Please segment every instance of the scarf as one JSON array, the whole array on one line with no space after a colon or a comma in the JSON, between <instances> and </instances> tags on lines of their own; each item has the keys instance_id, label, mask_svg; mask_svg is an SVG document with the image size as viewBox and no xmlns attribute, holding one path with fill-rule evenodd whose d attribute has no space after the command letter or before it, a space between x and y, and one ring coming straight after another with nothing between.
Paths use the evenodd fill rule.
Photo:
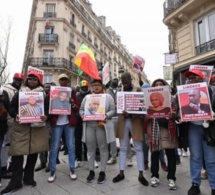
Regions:
<instances>
[{"instance_id":1,"label":"scarf","mask_svg":"<svg viewBox=\"0 0 215 195\"><path fill-rule=\"evenodd\" d=\"M152 120L151 130L150 143L151 152L158 151L159 149L160 134L160 130L158 122L154 117Z\"/></svg>"}]
</instances>

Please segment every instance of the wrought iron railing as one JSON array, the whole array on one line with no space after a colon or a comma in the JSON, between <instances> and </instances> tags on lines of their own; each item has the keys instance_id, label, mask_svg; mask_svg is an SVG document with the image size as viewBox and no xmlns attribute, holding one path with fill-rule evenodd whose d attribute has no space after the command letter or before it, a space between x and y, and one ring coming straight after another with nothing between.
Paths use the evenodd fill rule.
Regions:
<instances>
[{"instance_id":1,"label":"wrought iron railing","mask_svg":"<svg viewBox=\"0 0 215 195\"><path fill-rule=\"evenodd\" d=\"M46 67L61 68L65 68L70 70L76 73L77 73L77 68L75 64L71 61L68 60L64 58L54 58L48 57L50 58L32 58L30 59L31 63L30 61L31 66L40 67Z\"/></svg>"},{"instance_id":2,"label":"wrought iron railing","mask_svg":"<svg viewBox=\"0 0 215 195\"><path fill-rule=\"evenodd\" d=\"M56 18L56 12L44 12L44 18Z\"/></svg>"},{"instance_id":3,"label":"wrought iron railing","mask_svg":"<svg viewBox=\"0 0 215 195\"><path fill-rule=\"evenodd\" d=\"M184 4L186 2L190 0L166 0L163 5L164 11L164 17L168 16L170 14Z\"/></svg>"},{"instance_id":4,"label":"wrought iron railing","mask_svg":"<svg viewBox=\"0 0 215 195\"><path fill-rule=\"evenodd\" d=\"M69 47L73 49L74 51L76 47L75 47L74 43L70 42L69 43Z\"/></svg>"},{"instance_id":5,"label":"wrought iron railing","mask_svg":"<svg viewBox=\"0 0 215 195\"><path fill-rule=\"evenodd\" d=\"M39 36L39 42L55 42L53 43L58 42L58 34L52 34L40 33Z\"/></svg>"},{"instance_id":6,"label":"wrought iron railing","mask_svg":"<svg viewBox=\"0 0 215 195\"><path fill-rule=\"evenodd\" d=\"M194 49L196 49L196 55L198 55L212 50L215 49L215 39L212 40L198 46Z\"/></svg>"}]
</instances>

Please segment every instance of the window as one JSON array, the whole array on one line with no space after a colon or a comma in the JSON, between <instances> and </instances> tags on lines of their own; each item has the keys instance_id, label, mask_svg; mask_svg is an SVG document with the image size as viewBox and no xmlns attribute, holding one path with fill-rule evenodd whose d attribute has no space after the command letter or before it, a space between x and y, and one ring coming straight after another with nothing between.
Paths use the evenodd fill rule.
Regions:
<instances>
[{"instance_id":1,"label":"window","mask_svg":"<svg viewBox=\"0 0 215 195\"><path fill-rule=\"evenodd\" d=\"M75 16L72 12L71 14L70 25L71 23L71 25L76 28L75 20Z\"/></svg>"},{"instance_id":2,"label":"window","mask_svg":"<svg viewBox=\"0 0 215 195\"><path fill-rule=\"evenodd\" d=\"M44 50L43 53L43 64L48 65L52 65L53 62L54 52L53 50Z\"/></svg>"},{"instance_id":3,"label":"window","mask_svg":"<svg viewBox=\"0 0 215 195\"><path fill-rule=\"evenodd\" d=\"M197 41L196 39L197 45L200 45L210 41L214 39L215 39L215 12L214 12L205 16L196 22L196 33Z\"/></svg>"},{"instance_id":4,"label":"window","mask_svg":"<svg viewBox=\"0 0 215 195\"><path fill-rule=\"evenodd\" d=\"M46 4L46 8L45 13L44 13L46 18L52 18L56 17L55 8L55 4Z\"/></svg>"},{"instance_id":5,"label":"window","mask_svg":"<svg viewBox=\"0 0 215 195\"><path fill-rule=\"evenodd\" d=\"M55 39L54 34L54 27L47 27L49 28L45 28L45 41L50 42L54 41L54 37Z\"/></svg>"},{"instance_id":6,"label":"window","mask_svg":"<svg viewBox=\"0 0 215 195\"><path fill-rule=\"evenodd\" d=\"M53 82L53 76L44 76L44 83L49 83Z\"/></svg>"},{"instance_id":7,"label":"window","mask_svg":"<svg viewBox=\"0 0 215 195\"><path fill-rule=\"evenodd\" d=\"M85 26L86 25L82 24L82 33L86 32L85 31Z\"/></svg>"}]
</instances>

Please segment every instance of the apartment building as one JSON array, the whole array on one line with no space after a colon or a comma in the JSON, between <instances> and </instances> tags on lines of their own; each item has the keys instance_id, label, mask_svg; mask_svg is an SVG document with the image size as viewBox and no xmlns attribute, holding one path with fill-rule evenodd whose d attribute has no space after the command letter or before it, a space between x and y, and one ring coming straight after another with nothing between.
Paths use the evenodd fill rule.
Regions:
<instances>
[{"instance_id":1,"label":"apartment building","mask_svg":"<svg viewBox=\"0 0 215 195\"><path fill-rule=\"evenodd\" d=\"M110 64L110 74L111 78L119 77L122 73L127 71L131 73L134 83L138 85L138 75L132 71L133 60L133 56L121 42L120 36L113 30L111 26L106 26L106 16L97 16L92 9L92 4L87 0L34 0L33 2L26 47L23 68L23 72L27 72L28 65L43 69L45 74L44 82L54 82L58 83L58 75L62 73L69 75L73 86L79 83L80 80L84 78L90 80L90 78L85 74L78 76L76 67L74 64L74 58L80 46L83 42L89 45L95 56L98 68L101 71L106 62ZM144 82L149 82L144 72L141 77Z\"/></svg>"},{"instance_id":2,"label":"apartment building","mask_svg":"<svg viewBox=\"0 0 215 195\"><path fill-rule=\"evenodd\" d=\"M169 31L169 53L177 53L178 57L178 62L172 65L173 69L174 81L176 85L185 83L184 72L188 70L190 65L215 65L215 0L166 0L164 3L164 16L163 23L168 27Z\"/></svg>"}]
</instances>

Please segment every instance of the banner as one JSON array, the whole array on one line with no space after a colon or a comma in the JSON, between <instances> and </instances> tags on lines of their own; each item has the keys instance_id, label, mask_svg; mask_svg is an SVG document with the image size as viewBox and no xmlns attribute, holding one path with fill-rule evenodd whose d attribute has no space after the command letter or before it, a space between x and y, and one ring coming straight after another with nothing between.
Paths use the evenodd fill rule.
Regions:
<instances>
[{"instance_id":1,"label":"banner","mask_svg":"<svg viewBox=\"0 0 215 195\"><path fill-rule=\"evenodd\" d=\"M41 120L41 116L44 116L44 96L42 92L19 92L19 119L20 123L27 123L42 122Z\"/></svg>"},{"instance_id":2,"label":"banner","mask_svg":"<svg viewBox=\"0 0 215 195\"><path fill-rule=\"evenodd\" d=\"M49 114L66 115L70 115L71 113L71 104L69 102L71 95L72 89L69 87L51 86L50 91L50 99Z\"/></svg>"},{"instance_id":3,"label":"banner","mask_svg":"<svg viewBox=\"0 0 215 195\"><path fill-rule=\"evenodd\" d=\"M84 116L83 121L101 121L105 119L105 106L106 94L90 94L86 96L86 101L84 107Z\"/></svg>"},{"instance_id":4,"label":"banner","mask_svg":"<svg viewBox=\"0 0 215 195\"><path fill-rule=\"evenodd\" d=\"M192 121L207 120L211 120L213 117L212 113L211 104L208 91L208 87L206 81L202 83L189 84L185 85L177 86L179 104L180 110L181 120L184 121Z\"/></svg>"},{"instance_id":5,"label":"banner","mask_svg":"<svg viewBox=\"0 0 215 195\"><path fill-rule=\"evenodd\" d=\"M124 111L131 114L146 114L146 110L144 96L143 92L117 92L117 113L122 113Z\"/></svg>"},{"instance_id":6,"label":"banner","mask_svg":"<svg viewBox=\"0 0 215 195\"><path fill-rule=\"evenodd\" d=\"M145 100L147 112L148 116L152 118L165 118L169 116L169 112L171 112L171 101L170 90L169 86L161 86L159 87L155 87L145 88L143 89Z\"/></svg>"},{"instance_id":7,"label":"banner","mask_svg":"<svg viewBox=\"0 0 215 195\"><path fill-rule=\"evenodd\" d=\"M137 73L138 73L138 74L143 72L144 67L145 63L145 59L137 55L136 56L135 54L134 59L132 70Z\"/></svg>"},{"instance_id":8,"label":"banner","mask_svg":"<svg viewBox=\"0 0 215 195\"><path fill-rule=\"evenodd\" d=\"M107 62L103 68L102 73L103 84L106 85L110 80L110 69L109 62Z\"/></svg>"}]
</instances>

